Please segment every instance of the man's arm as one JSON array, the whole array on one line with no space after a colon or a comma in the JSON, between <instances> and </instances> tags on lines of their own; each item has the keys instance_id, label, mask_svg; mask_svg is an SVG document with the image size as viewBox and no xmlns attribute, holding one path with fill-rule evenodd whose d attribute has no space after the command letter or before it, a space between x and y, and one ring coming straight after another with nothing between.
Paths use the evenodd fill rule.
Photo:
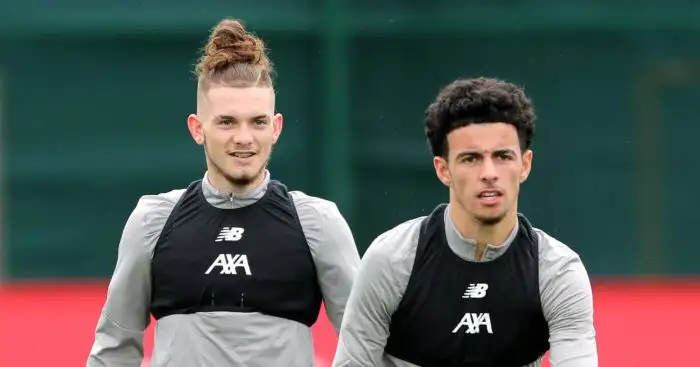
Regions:
<instances>
[{"instance_id":1,"label":"man's arm","mask_svg":"<svg viewBox=\"0 0 700 367\"><path fill-rule=\"evenodd\" d=\"M578 255L572 254L561 260L561 266L556 266L552 271L542 290L542 302L544 315L549 325L550 337L550 363L552 367L597 367L598 363L593 315L593 300L591 286L587 272Z\"/></svg>"},{"instance_id":2,"label":"man's arm","mask_svg":"<svg viewBox=\"0 0 700 367\"><path fill-rule=\"evenodd\" d=\"M341 328L333 367L375 367L384 365L384 350L389 335L391 318L398 306L409 279L413 263L420 224L420 220L413 220L400 225L377 238L369 247L364 255L348 301L346 312Z\"/></svg>"},{"instance_id":3,"label":"man's arm","mask_svg":"<svg viewBox=\"0 0 700 367\"><path fill-rule=\"evenodd\" d=\"M150 320L148 307L150 300L151 283L150 278L150 263L153 249L150 245L157 239L162 225L157 230L147 221L159 202L156 198L148 196L141 199L129 217L123 231L119 245L116 266L108 287L107 296L97 324L94 342L87 361L87 367L137 367L141 365L143 357L143 337Z\"/></svg>"},{"instance_id":4,"label":"man's arm","mask_svg":"<svg viewBox=\"0 0 700 367\"><path fill-rule=\"evenodd\" d=\"M348 224L333 202L295 192L293 192L297 212L316 266L318 282L324 299L324 303L329 319L337 331L339 330L351 288L360 263L360 257L352 234Z\"/></svg>"}]
</instances>

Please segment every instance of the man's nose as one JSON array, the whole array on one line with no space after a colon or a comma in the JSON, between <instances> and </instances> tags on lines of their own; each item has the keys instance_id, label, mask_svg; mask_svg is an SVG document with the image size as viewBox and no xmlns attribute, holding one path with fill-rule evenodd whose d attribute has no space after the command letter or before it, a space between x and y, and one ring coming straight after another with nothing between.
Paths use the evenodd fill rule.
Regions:
<instances>
[{"instance_id":1,"label":"man's nose","mask_svg":"<svg viewBox=\"0 0 700 367\"><path fill-rule=\"evenodd\" d=\"M492 182L497 180L498 174L494 163L492 159L484 159L481 169L480 176L481 181L486 182Z\"/></svg>"},{"instance_id":2,"label":"man's nose","mask_svg":"<svg viewBox=\"0 0 700 367\"><path fill-rule=\"evenodd\" d=\"M232 139L235 144L240 145L246 145L252 143L253 139L252 134L249 127L248 128L245 124L241 124L234 132Z\"/></svg>"}]
</instances>

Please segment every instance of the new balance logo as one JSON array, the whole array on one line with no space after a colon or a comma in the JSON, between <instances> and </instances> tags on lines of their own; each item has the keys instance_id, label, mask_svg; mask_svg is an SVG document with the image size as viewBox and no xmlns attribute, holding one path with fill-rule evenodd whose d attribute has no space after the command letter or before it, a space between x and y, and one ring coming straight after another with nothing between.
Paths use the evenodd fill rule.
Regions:
<instances>
[{"instance_id":1,"label":"new balance logo","mask_svg":"<svg viewBox=\"0 0 700 367\"><path fill-rule=\"evenodd\" d=\"M216 238L215 242L228 241L232 242L233 241L238 241L241 239L244 232L244 228L236 227L224 227Z\"/></svg>"},{"instance_id":2,"label":"new balance logo","mask_svg":"<svg viewBox=\"0 0 700 367\"><path fill-rule=\"evenodd\" d=\"M453 329L452 333L457 333L464 325L466 334L478 334L481 330L481 326L485 326L488 333L493 335L493 332L489 313L466 313L455 328Z\"/></svg>"},{"instance_id":3,"label":"new balance logo","mask_svg":"<svg viewBox=\"0 0 700 367\"><path fill-rule=\"evenodd\" d=\"M463 299L474 298L482 298L486 296L486 291L488 288L488 284L482 283L471 283L467 288L465 292L462 297Z\"/></svg>"},{"instance_id":4,"label":"new balance logo","mask_svg":"<svg viewBox=\"0 0 700 367\"><path fill-rule=\"evenodd\" d=\"M244 271L246 275L252 275L251 270L248 261L247 255L243 254L244 255L236 254L235 255L229 254L219 254L217 257L204 274L210 274L215 268L220 267L221 269L219 274L236 275L238 274L237 268Z\"/></svg>"}]
</instances>

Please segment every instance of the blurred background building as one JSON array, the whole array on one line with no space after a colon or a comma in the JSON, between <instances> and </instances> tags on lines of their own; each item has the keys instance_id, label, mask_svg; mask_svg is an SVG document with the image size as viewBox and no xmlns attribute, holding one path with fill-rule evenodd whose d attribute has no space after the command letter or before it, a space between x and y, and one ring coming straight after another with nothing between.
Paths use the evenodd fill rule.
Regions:
<instances>
[{"instance_id":1,"label":"blurred background building","mask_svg":"<svg viewBox=\"0 0 700 367\"><path fill-rule=\"evenodd\" d=\"M266 41L277 69L278 108L285 116L284 132L271 161L272 176L299 190L334 200L351 225L361 254L375 236L402 221L428 212L448 194L435 177L423 133L423 111L443 85L458 77L489 76L507 79L525 87L537 107L534 169L522 192L521 209L536 224L580 253L595 283L601 366L621 366L646 345L654 346L634 366L673 365L700 366L700 359L681 354L683 342L700 340L700 247L694 237L700 202L698 153L700 84L700 1L685 0L565 0L492 1L420 0L252 0L195 2L191 0L102 0L96 1L0 0L0 119L2 130L2 237L0 249L0 366L41 366L35 338L53 345L52 366L79 366L88 353L123 224L141 195L181 188L201 176L205 167L202 149L192 142L184 120L195 108L195 84L192 68L210 29L222 16L238 17ZM319 353L328 359L336 341L325 324ZM677 351L665 356L657 338L674 344Z\"/></svg>"}]
</instances>

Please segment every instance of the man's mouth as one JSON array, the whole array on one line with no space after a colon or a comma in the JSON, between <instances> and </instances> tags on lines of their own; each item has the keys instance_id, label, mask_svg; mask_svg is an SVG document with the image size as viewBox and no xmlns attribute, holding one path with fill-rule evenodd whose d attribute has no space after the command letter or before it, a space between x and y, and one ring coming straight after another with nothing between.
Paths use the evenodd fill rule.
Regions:
<instances>
[{"instance_id":1,"label":"man's mouth","mask_svg":"<svg viewBox=\"0 0 700 367\"><path fill-rule=\"evenodd\" d=\"M488 198L499 197L503 195L503 194L500 190L492 189L488 189L486 190L482 190L478 195L479 198Z\"/></svg>"},{"instance_id":2,"label":"man's mouth","mask_svg":"<svg viewBox=\"0 0 700 367\"><path fill-rule=\"evenodd\" d=\"M256 154L253 152L231 152L233 153L229 153L229 155L239 158L247 158L251 157Z\"/></svg>"}]
</instances>

